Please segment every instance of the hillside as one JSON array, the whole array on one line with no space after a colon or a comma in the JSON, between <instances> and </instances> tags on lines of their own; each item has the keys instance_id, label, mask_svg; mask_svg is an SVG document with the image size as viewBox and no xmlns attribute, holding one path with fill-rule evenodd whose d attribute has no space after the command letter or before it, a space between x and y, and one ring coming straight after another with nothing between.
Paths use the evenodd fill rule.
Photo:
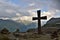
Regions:
<instances>
[{"instance_id":1,"label":"hillside","mask_svg":"<svg viewBox=\"0 0 60 40\"><path fill-rule=\"evenodd\" d=\"M26 25L21 22L19 23L15 21L11 20L6 20L0 19L0 30L4 29L2 28L7 28L9 31L13 32L14 31L18 28L21 32L25 32L29 29L34 28L36 27L36 23L34 23L34 22L27 25Z\"/></svg>"},{"instance_id":2,"label":"hillside","mask_svg":"<svg viewBox=\"0 0 60 40\"><path fill-rule=\"evenodd\" d=\"M47 22L43 27L55 27L60 28L60 18L52 18L48 21Z\"/></svg>"}]
</instances>

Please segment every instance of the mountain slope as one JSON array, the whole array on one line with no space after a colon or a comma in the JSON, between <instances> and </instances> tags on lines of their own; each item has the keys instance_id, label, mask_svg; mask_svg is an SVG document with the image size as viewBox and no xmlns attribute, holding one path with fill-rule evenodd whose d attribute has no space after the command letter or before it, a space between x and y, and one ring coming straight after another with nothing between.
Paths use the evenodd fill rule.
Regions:
<instances>
[{"instance_id":1,"label":"mountain slope","mask_svg":"<svg viewBox=\"0 0 60 40\"><path fill-rule=\"evenodd\" d=\"M48 21L47 22L43 27L56 27L60 28L60 18L52 18Z\"/></svg>"},{"instance_id":2,"label":"mountain slope","mask_svg":"<svg viewBox=\"0 0 60 40\"><path fill-rule=\"evenodd\" d=\"M8 28L8 30L12 32L16 30L17 28L22 32L24 32L31 28L35 28L36 27L36 23L31 23L27 25L26 25L21 22L19 23L15 21L11 20L6 20L0 19L0 30L2 30L4 28Z\"/></svg>"}]
</instances>

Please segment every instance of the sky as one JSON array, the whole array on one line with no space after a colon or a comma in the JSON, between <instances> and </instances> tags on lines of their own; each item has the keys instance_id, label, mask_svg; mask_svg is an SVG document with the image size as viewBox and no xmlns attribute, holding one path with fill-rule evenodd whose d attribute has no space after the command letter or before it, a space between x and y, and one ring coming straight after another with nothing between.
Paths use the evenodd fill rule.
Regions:
<instances>
[{"instance_id":1,"label":"sky","mask_svg":"<svg viewBox=\"0 0 60 40\"><path fill-rule=\"evenodd\" d=\"M19 20L25 21L23 20L33 22L32 17L37 17L37 10L41 10L41 16L47 16L47 20L48 20L53 17L60 17L60 0L0 0L0 18L7 20L6 19L18 20L21 21Z\"/></svg>"}]
</instances>

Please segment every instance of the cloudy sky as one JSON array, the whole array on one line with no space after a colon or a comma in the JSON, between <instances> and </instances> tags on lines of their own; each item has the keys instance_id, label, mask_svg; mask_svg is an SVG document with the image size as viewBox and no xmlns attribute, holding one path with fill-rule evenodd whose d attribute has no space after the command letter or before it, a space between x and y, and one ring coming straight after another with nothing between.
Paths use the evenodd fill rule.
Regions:
<instances>
[{"instance_id":1,"label":"cloudy sky","mask_svg":"<svg viewBox=\"0 0 60 40\"><path fill-rule=\"evenodd\" d=\"M37 15L36 11L37 13L37 10L41 10L41 15L43 16L47 16L48 17L47 21L48 20L53 17L60 17L60 0L0 0L0 18L7 19L18 20L22 20L31 21L32 23L32 17L38 16Z\"/></svg>"}]
</instances>

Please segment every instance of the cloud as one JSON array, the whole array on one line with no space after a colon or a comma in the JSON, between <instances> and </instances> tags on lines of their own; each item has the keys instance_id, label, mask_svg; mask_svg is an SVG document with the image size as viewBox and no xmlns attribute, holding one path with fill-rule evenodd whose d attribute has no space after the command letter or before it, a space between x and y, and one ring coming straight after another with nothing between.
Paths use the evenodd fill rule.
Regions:
<instances>
[{"instance_id":1,"label":"cloud","mask_svg":"<svg viewBox=\"0 0 60 40\"><path fill-rule=\"evenodd\" d=\"M36 3L33 3L29 4L29 6L34 6L35 4Z\"/></svg>"},{"instance_id":2,"label":"cloud","mask_svg":"<svg viewBox=\"0 0 60 40\"><path fill-rule=\"evenodd\" d=\"M0 19L7 20L11 18L1 17Z\"/></svg>"},{"instance_id":3,"label":"cloud","mask_svg":"<svg viewBox=\"0 0 60 40\"><path fill-rule=\"evenodd\" d=\"M52 17L54 17L54 16L56 13L56 9L58 9L56 5L57 5L57 2L54 2L57 0L53 1L55 0L48 0L44 1L40 0L26 0L25 2L29 1L27 2L31 3L35 3L33 4L35 5L26 7L26 10L30 11L31 14L34 14L32 13L36 14L36 12L32 12L29 10L31 10L39 9L43 11L43 15L49 16L48 17L48 19ZM48 11L44 13L45 10L46 10ZM44 7L44 11L42 10ZM37 11L38 10L36 10L36 11ZM36 15L35 14L35 16L36 16Z\"/></svg>"},{"instance_id":4,"label":"cloud","mask_svg":"<svg viewBox=\"0 0 60 40\"><path fill-rule=\"evenodd\" d=\"M22 15L20 13L16 13L16 16L20 17Z\"/></svg>"},{"instance_id":5,"label":"cloud","mask_svg":"<svg viewBox=\"0 0 60 40\"><path fill-rule=\"evenodd\" d=\"M60 13L60 10L57 10L55 11Z\"/></svg>"},{"instance_id":6,"label":"cloud","mask_svg":"<svg viewBox=\"0 0 60 40\"><path fill-rule=\"evenodd\" d=\"M4 17L2 16L11 17L16 15L14 11L18 10L18 7L16 7L13 5L3 1L0 1L0 16Z\"/></svg>"},{"instance_id":7,"label":"cloud","mask_svg":"<svg viewBox=\"0 0 60 40\"><path fill-rule=\"evenodd\" d=\"M51 12L47 11L49 12L44 12L46 11L42 12L42 16L47 16L47 20L48 20L54 16L55 14Z\"/></svg>"},{"instance_id":8,"label":"cloud","mask_svg":"<svg viewBox=\"0 0 60 40\"><path fill-rule=\"evenodd\" d=\"M19 19L21 20L27 20L25 21L29 20L27 21L32 21L31 18L32 20L31 16L24 16Z\"/></svg>"},{"instance_id":9,"label":"cloud","mask_svg":"<svg viewBox=\"0 0 60 40\"><path fill-rule=\"evenodd\" d=\"M23 9L19 7L21 6L18 6L12 3L3 1L0 1L0 17L4 17L4 16L12 18L13 17L14 17L18 15L19 16L18 14L21 14L22 16L26 15L24 16L29 16L29 13L25 11L22 11ZM19 11L20 9L21 11Z\"/></svg>"},{"instance_id":10,"label":"cloud","mask_svg":"<svg viewBox=\"0 0 60 40\"><path fill-rule=\"evenodd\" d=\"M53 0L55 5L56 5L55 8L59 10L60 10L60 0Z\"/></svg>"},{"instance_id":11,"label":"cloud","mask_svg":"<svg viewBox=\"0 0 60 40\"><path fill-rule=\"evenodd\" d=\"M15 10L10 9L6 9L6 12L10 14L15 13Z\"/></svg>"},{"instance_id":12,"label":"cloud","mask_svg":"<svg viewBox=\"0 0 60 40\"><path fill-rule=\"evenodd\" d=\"M40 10L38 9L42 10L42 15L44 15L48 17L48 19L49 19L55 15L56 13L56 11L57 13L59 9L60 11L60 5L59 0L58 1L56 0L55 1L53 0L41 1L43 0L23 0L22 5L24 2L28 4L28 6L27 4L24 8L24 6L20 7L20 5L17 5L13 3L9 2L6 1L8 0L2 1L4 0L0 0L0 16L4 17L5 15L7 18L11 18L13 20L22 20L31 21L32 23L32 17L37 17L37 10ZM43 9L44 7L44 11ZM59 6L59 7L58 8L58 6ZM46 10L48 11L45 11Z\"/></svg>"}]
</instances>

